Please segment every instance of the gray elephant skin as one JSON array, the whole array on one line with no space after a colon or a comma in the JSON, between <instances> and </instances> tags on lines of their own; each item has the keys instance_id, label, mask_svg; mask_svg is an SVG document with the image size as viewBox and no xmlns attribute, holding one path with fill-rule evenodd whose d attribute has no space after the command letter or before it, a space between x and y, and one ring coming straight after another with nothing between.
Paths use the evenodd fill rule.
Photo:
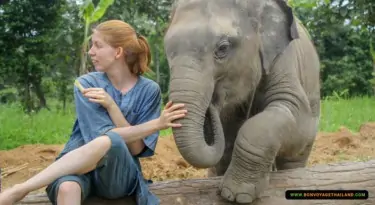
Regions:
<instances>
[{"instance_id":1,"label":"gray elephant skin","mask_svg":"<svg viewBox=\"0 0 375 205\"><path fill-rule=\"evenodd\" d=\"M175 121L183 125L179 128L173 128L173 132L178 149L185 160L193 166L203 168L209 168L209 176L223 176L218 192L224 199L239 203L251 203L268 187L270 173L274 165L279 170L298 168L306 165L317 133L320 115L320 90L319 57L306 29L294 15L292 9L282 0L185 0L173 2L170 22L164 37L164 46L170 70L170 82L169 99L176 103L184 103L188 112L185 118Z\"/></svg>"}]
</instances>

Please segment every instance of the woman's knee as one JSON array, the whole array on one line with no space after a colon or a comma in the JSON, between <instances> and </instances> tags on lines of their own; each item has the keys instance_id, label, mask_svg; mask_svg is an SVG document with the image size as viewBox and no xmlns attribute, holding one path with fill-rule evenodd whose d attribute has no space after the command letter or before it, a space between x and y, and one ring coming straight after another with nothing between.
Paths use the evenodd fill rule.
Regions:
<instances>
[{"instance_id":1,"label":"woman's knee","mask_svg":"<svg viewBox=\"0 0 375 205\"><path fill-rule=\"evenodd\" d=\"M111 155L115 155L115 156L119 154L119 155L123 156L125 154L126 156L129 152L127 145L126 146L125 142L121 136L116 133L112 132L108 132L107 134L106 132L106 140L110 140L109 141L108 143L110 144L109 153Z\"/></svg>"},{"instance_id":2,"label":"woman's knee","mask_svg":"<svg viewBox=\"0 0 375 205\"><path fill-rule=\"evenodd\" d=\"M110 143L113 145L111 146L117 147L121 147L125 145L124 139L118 134L114 132L110 131L106 133L106 135L110 141Z\"/></svg>"},{"instance_id":3,"label":"woman's knee","mask_svg":"<svg viewBox=\"0 0 375 205\"><path fill-rule=\"evenodd\" d=\"M60 184L58 190L58 196L62 197L63 196L69 196L76 195L80 196L82 191L80 186L77 182L73 181L65 181Z\"/></svg>"},{"instance_id":4,"label":"woman's knee","mask_svg":"<svg viewBox=\"0 0 375 205\"><path fill-rule=\"evenodd\" d=\"M104 164L106 167L110 166L108 167L115 166L112 164L122 164L127 162L128 163L132 161L132 156L127 146L124 141L118 134L114 133L107 133L104 137L103 141L109 142L109 144L110 144L108 149L103 156L96 165L99 168L103 166Z\"/></svg>"},{"instance_id":5,"label":"woman's knee","mask_svg":"<svg viewBox=\"0 0 375 205\"><path fill-rule=\"evenodd\" d=\"M104 135L102 136L100 136L93 140L92 142L98 145L98 146L105 147L105 149L109 149L110 148L112 144L111 140L108 136Z\"/></svg>"},{"instance_id":6,"label":"woman's knee","mask_svg":"<svg viewBox=\"0 0 375 205\"><path fill-rule=\"evenodd\" d=\"M104 135L96 138L94 141L94 143L102 147L105 147L106 150L110 150L114 148L118 148L122 149L127 148L125 143L121 136L116 133L110 132L109 132Z\"/></svg>"}]
</instances>

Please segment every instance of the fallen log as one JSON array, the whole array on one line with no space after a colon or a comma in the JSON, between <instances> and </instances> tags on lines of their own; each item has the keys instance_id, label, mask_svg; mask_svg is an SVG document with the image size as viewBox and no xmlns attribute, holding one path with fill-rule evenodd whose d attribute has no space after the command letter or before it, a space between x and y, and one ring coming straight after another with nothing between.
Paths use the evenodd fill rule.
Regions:
<instances>
[{"instance_id":1,"label":"fallen log","mask_svg":"<svg viewBox=\"0 0 375 205\"><path fill-rule=\"evenodd\" d=\"M270 179L270 185L260 198L250 205L319 205L366 205L375 204L375 160L364 162L350 162L315 166L310 168L302 168L290 170L285 170L272 173ZM224 205L235 204L226 201L216 194L218 186L220 182L220 177L203 179L194 179L158 182L150 185L151 191L157 195L161 200L161 205ZM285 191L291 189L301 189L305 190L318 189L329 189L333 190L346 189L352 189L367 190L369 194L368 200L285 200ZM83 204L86 205L135 205L133 198L125 198L117 200L106 200L95 198L91 198ZM27 205L51 205L45 195L30 195L18 204Z\"/></svg>"}]
</instances>

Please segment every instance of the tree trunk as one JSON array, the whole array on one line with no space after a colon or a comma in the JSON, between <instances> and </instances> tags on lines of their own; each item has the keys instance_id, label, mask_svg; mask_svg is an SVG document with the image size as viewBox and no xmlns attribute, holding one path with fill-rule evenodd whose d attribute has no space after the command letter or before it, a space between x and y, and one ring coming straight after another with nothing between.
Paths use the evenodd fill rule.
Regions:
<instances>
[{"instance_id":1,"label":"tree trunk","mask_svg":"<svg viewBox=\"0 0 375 205\"><path fill-rule=\"evenodd\" d=\"M156 46L155 51L155 57L154 55L155 59L156 73L156 81L160 86L160 67L159 56L159 52Z\"/></svg>"},{"instance_id":2,"label":"tree trunk","mask_svg":"<svg viewBox=\"0 0 375 205\"><path fill-rule=\"evenodd\" d=\"M260 198L250 205L318 205L329 205L333 204L342 205L366 205L375 204L375 160L364 162L351 162L339 164L335 164L321 165L310 168L304 168L280 171L271 174L270 185ZM226 201L216 194L217 188L220 182L221 177L215 177L206 179L194 179L171 181L157 182L149 186L151 191L159 197L162 205L226 205L233 204ZM370 197L366 200L285 200L285 191L291 189L329 189L333 190L344 189L352 189L367 190ZM91 198L83 204L86 205L135 205L133 198L126 198L111 201ZM36 205L51 205L45 195L30 195L19 204Z\"/></svg>"},{"instance_id":3,"label":"tree trunk","mask_svg":"<svg viewBox=\"0 0 375 205\"><path fill-rule=\"evenodd\" d=\"M24 108L26 109L26 113L30 113L34 108L31 92L30 87L30 83L28 75L25 79L24 86L24 94L23 98L24 102Z\"/></svg>"},{"instance_id":4,"label":"tree trunk","mask_svg":"<svg viewBox=\"0 0 375 205\"><path fill-rule=\"evenodd\" d=\"M48 109L46 100L41 84L41 79L35 79L34 77L33 81L34 89L37 96L39 100L39 104L38 109L45 108L47 108Z\"/></svg>"}]
</instances>

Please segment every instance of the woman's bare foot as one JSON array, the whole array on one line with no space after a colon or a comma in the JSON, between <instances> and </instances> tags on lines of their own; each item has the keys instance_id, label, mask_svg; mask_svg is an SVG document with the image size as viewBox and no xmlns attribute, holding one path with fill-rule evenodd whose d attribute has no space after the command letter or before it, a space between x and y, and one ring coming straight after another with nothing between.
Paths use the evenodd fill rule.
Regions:
<instances>
[{"instance_id":1,"label":"woman's bare foot","mask_svg":"<svg viewBox=\"0 0 375 205\"><path fill-rule=\"evenodd\" d=\"M21 184L17 184L10 188L5 190L5 191L0 193L0 204L3 205L12 205L18 202L24 198L28 193L24 191L24 190Z\"/></svg>"}]
</instances>

